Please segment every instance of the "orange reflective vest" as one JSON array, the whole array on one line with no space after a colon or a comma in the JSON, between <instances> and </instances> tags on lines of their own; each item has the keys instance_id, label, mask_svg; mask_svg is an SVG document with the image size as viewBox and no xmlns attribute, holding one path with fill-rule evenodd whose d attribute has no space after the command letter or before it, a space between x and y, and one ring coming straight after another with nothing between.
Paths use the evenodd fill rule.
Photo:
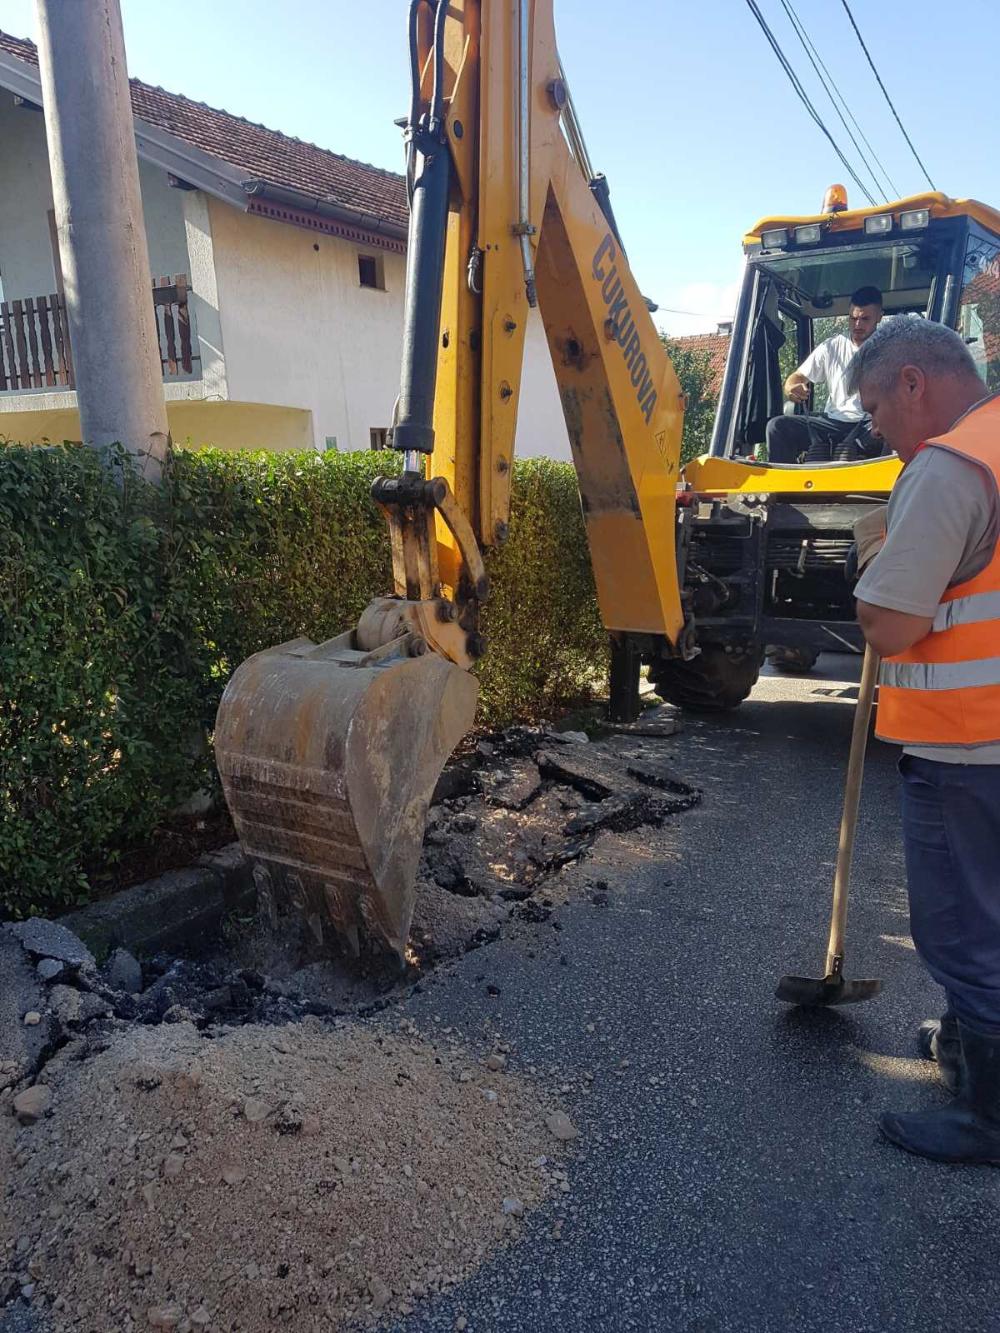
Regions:
<instances>
[{"instance_id":1,"label":"orange reflective vest","mask_svg":"<svg viewBox=\"0 0 1000 1333\"><path fill-rule=\"evenodd\" d=\"M930 632L907 651L882 661L876 728L878 736L887 741L925 746L966 746L1000 742L1000 541L987 567L973 578L945 590ZM992 475L1000 492L1000 394L971 410L950 432L922 446L945 449L976 462Z\"/></svg>"}]
</instances>

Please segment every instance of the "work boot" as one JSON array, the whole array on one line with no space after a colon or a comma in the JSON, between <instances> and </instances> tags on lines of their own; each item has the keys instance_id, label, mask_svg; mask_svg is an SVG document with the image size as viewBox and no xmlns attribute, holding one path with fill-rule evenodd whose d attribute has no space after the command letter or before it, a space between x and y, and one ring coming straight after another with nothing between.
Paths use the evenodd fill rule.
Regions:
<instances>
[{"instance_id":1,"label":"work boot","mask_svg":"<svg viewBox=\"0 0 1000 1333\"><path fill-rule=\"evenodd\" d=\"M1000 1036L983 1034L960 1022L959 1029L965 1072L964 1086L953 1105L937 1111L914 1113L885 1113L879 1119L879 1129L889 1141L915 1154L943 1162L1000 1165Z\"/></svg>"},{"instance_id":2,"label":"work boot","mask_svg":"<svg viewBox=\"0 0 1000 1333\"><path fill-rule=\"evenodd\" d=\"M860 456L857 442L855 438L848 438L835 446L833 450L833 461L840 463L855 462Z\"/></svg>"},{"instance_id":3,"label":"work boot","mask_svg":"<svg viewBox=\"0 0 1000 1333\"><path fill-rule=\"evenodd\" d=\"M805 464L819 464L832 461L832 443L813 439L805 453L804 460Z\"/></svg>"},{"instance_id":4,"label":"work boot","mask_svg":"<svg viewBox=\"0 0 1000 1333\"><path fill-rule=\"evenodd\" d=\"M918 1045L921 1057L936 1063L941 1081L951 1094L955 1095L959 1092L962 1079L962 1052L957 1020L950 1014L940 1019L927 1019L922 1022L918 1031Z\"/></svg>"}]
</instances>

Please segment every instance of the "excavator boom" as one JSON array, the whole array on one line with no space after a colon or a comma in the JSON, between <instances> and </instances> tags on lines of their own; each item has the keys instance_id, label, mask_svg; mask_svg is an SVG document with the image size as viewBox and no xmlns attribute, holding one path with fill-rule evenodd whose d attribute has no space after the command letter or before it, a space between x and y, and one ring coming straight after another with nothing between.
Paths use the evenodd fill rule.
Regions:
<instances>
[{"instance_id":1,"label":"excavator boom","mask_svg":"<svg viewBox=\"0 0 1000 1333\"><path fill-rule=\"evenodd\" d=\"M303 639L256 655L236 671L220 704L215 747L227 801L262 888L303 911L318 933L328 924L356 945L359 926L401 956L406 945L426 809L442 765L475 716L476 681L469 671L485 646L479 631L479 609L490 592L481 550L506 540L515 432L528 321L539 308L567 424L603 621L612 634L642 635L665 651L690 652L673 540L684 401L675 375L628 264L602 177L594 175L557 53L551 0L412 0L409 9L411 108L406 133L410 212L401 385L392 432L392 446L403 455L403 472L377 481L372 492L387 516L393 557L394 595L373 601L356 629L320 646Z\"/></svg>"}]
</instances>

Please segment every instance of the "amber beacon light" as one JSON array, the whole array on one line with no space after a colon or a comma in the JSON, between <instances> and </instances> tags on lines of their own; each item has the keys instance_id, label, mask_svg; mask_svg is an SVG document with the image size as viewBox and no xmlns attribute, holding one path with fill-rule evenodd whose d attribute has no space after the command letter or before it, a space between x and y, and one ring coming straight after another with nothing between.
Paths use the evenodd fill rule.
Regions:
<instances>
[{"instance_id":1,"label":"amber beacon light","mask_svg":"<svg viewBox=\"0 0 1000 1333\"><path fill-rule=\"evenodd\" d=\"M822 212L828 214L847 210L848 206L847 190L843 184L832 184L826 191L823 202Z\"/></svg>"}]
</instances>

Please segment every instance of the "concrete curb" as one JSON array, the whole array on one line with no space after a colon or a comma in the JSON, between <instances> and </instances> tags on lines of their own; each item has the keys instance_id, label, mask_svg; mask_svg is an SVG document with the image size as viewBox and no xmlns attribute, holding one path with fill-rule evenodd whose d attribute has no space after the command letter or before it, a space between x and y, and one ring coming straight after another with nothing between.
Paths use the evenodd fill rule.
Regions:
<instances>
[{"instance_id":1,"label":"concrete curb","mask_svg":"<svg viewBox=\"0 0 1000 1333\"><path fill-rule=\"evenodd\" d=\"M217 941L224 918L234 911L254 911L256 902L256 890L250 865L236 842L215 852L204 854L193 866L168 873L120 892L111 897L60 917L60 923L76 934L102 962L117 946L139 955L150 955L161 951L180 952L192 957L212 946Z\"/></svg>"}]
</instances>

